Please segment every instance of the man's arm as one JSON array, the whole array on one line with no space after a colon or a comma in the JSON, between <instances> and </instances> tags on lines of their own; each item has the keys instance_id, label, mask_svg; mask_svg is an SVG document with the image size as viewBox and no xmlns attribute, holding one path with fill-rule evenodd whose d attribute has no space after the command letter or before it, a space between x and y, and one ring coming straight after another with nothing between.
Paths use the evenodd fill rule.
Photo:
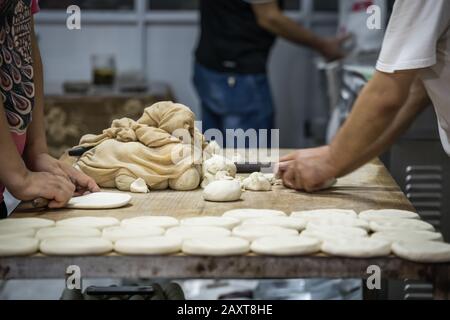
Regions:
<instances>
[{"instance_id":1,"label":"man's arm","mask_svg":"<svg viewBox=\"0 0 450 320\"><path fill-rule=\"evenodd\" d=\"M251 4L256 17L257 21L260 26L270 32L276 35L298 44L307 46L319 52L328 60L336 60L344 57L345 55L341 47L342 43L349 37L333 38L329 39L321 37L300 25L288 17L284 15L276 1L270 1L272 2L258 3Z\"/></svg>"},{"instance_id":2,"label":"man's arm","mask_svg":"<svg viewBox=\"0 0 450 320\"><path fill-rule=\"evenodd\" d=\"M320 190L331 179L342 176L352 171L378 155L389 147L397 137L407 129L417 114L425 108L429 101L422 83L417 78L418 71L411 71L388 74L378 72L365 88L357 100L350 116L333 141L330 146L313 149L298 151L280 160L280 173L286 186L296 189L310 191Z\"/></svg>"}]
</instances>

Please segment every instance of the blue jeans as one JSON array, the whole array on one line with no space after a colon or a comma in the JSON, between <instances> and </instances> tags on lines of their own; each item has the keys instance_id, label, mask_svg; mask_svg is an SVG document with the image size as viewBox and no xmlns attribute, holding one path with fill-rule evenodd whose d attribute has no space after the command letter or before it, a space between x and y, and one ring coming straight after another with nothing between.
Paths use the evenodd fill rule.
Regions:
<instances>
[{"instance_id":1,"label":"blue jeans","mask_svg":"<svg viewBox=\"0 0 450 320\"><path fill-rule=\"evenodd\" d=\"M202 66L197 63L194 69L194 84L201 102L203 127L203 131L213 128L218 129L225 135L225 129L242 129L245 131L249 129L266 129L270 131L274 126L274 112L272 96L267 75L263 74L243 74L222 73L211 70Z\"/></svg>"}]
</instances>

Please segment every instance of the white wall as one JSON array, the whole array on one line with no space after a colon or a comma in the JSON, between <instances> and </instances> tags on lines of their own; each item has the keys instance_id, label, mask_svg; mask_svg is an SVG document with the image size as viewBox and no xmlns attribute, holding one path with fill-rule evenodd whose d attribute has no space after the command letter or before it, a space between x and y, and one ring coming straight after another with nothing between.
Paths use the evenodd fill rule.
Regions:
<instances>
[{"instance_id":1,"label":"white wall","mask_svg":"<svg viewBox=\"0 0 450 320\"><path fill-rule=\"evenodd\" d=\"M84 25L81 31L69 31L62 22L38 23L36 29L38 33L42 55L45 67L45 81L52 84L61 83L66 80L89 80L91 76L90 55L97 53L112 53L116 55L119 71L138 70L141 64L140 38L137 25L129 24L116 25L108 23ZM308 140L304 138L303 124L309 113L308 108L315 105L312 93L316 86L311 80L313 54L306 49L278 40L271 56L269 71L277 112L277 125L280 129L282 147L304 147ZM192 85L193 52L197 41L198 27L196 23L187 21L175 23L161 22L152 22L147 27L147 67L146 74L149 80L164 81L170 84L178 101L190 106L198 115L199 104ZM319 26L320 32L333 33L333 24L326 23Z\"/></svg>"}]
</instances>

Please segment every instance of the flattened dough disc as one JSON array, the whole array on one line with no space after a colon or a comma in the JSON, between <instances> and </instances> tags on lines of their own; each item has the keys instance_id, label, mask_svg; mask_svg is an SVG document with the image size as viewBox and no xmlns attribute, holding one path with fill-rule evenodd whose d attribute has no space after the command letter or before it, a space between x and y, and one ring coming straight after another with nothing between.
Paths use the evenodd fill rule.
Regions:
<instances>
[{"instance_id":1,"label":"flattened dough disc","mask_svg":"<svg viewBox=\"0 0 450 320\"><path fill-rule=\"evenodd\" d=\"M175 218L168 216L141 216L122 220L121 225L124 226L138 226L145 227L149 226L165 228L165 229L177 226L179 225L179 221Z\"/></svg>"},{"instance_id":2,"label":"flattened dough disc","mask_svg":"<svg viewBox=\"0 0 450 320\"><path fill-rule=\"evenodd\" d=\"M74 218L70 218L58 221L57 220L56 226L76 227L85 227L101 229L114 226L119 225L119 220L113 217L76 217Z\"/></svg>"},{"instance_id":3,"label":"flattened dough disc","mask_svg":"<svg viewBox=\"0 0 450 320\"><path fill-rule=\"evenodd\" d=\"M109 240L114 242L121 239L132 238L146 238L156 236L160 236L164 234L165 230L159 227L138 227L130 226L126 227L122 226L113 226L115 227L110 227L103 229L102 233L102 237Z\"/></svg>"},{"instance_id":4,"label":"flattened dough disc","mask_svg":"<svg viewBox=\"0 0 450 320\"><path fill-rule=\"evenodd\" d=\"M368 238L356 238L352 239L336 239L331 241L329 240L325 241L322 245L322 251L330 255L346 257L359 258L366 258L386 256L390 254L391 250L391 245L388 241L379 240Z\"/></svg>"},{"instance_id":5,"label":"flattened dough disc","mask_svg":"<svg viewBox=\"0 0 450 320\"><path fill-rule=\"evenodd\" d=\"M385 220L378 220L370 222L370 227L372 231L376 232L392 230L416 230L435 231L434 227L430 224L426 222L421 220L407 219L389 219Z\"/></svg>"},{"instance_id":6,"label":"flattened dough disc","mask_svg":"<svg viewBox=\"0 0 450 320\"><path fill-rule=\"evenodd\" d=\"M272 217L283 216L287 216L284 212L276 210L264 209L236 209L225 212L223 215L225 217L230 217L238 219L242 221L249 219L258 218Z\"/></svg>"},{"instance_id":7,"label":"flattened dough disc","mask_svg":"<svg viewBox=\"0 0 450 320\"><path fill-rule=\"evenodd\" d=\"M359 218L362 219L370 221L384 219L419 219L420 217L418 214L410 211L391 209L383 209L381 210L370 210L364 211L359 214Z\"/></svg>"},{"instance_id":8,"label":"flattened dough disc","mask_svg":"<svg viewBox=\"0 0 450 320\"><path fill-rule=\"evenodd\" d=\"M338 226L349 227L360 228L366 230L370 230L369 222L366 221L361 219L351 218L321 218L319 219L315 219L311 220L307 223L308 228L315 229L322 227L327 227Z\"/></svg>"},{"instance_id":9,"label":"flattened dough disc","mask_svg":"<svg viewBox=\"0 0 450 320\"><path fill-rule=\"evenodd\" d=\"M301 218L308 220L308 221L316 219L330 218L334 219L357 218L357 214L354 210L338 209L320 209L316 210L313 210L293 212L290 217Z\"/></svg>"},{"instance_id":10,"label":"flattened dough disc","mask_svg":"<svg viewBox=\"0 0 450 320\"><path fill-rule=\"evenodd\" d=\"M22 256L35 254L38 250L39 244L39 240L32 238L5 238L0 241L0 256L4 257L15 256Z\"/></svg>"},{"instance_id":11,"label":"flattened dough disc","mask_svg":"<svg viewBox=\"0 0 450 320\"><path fill-rule=\"evenodd\" d=\"M395 242L392 246L392 250L394 254L401 258L412 261L416 262L427 263L441 263L450 262L450 244L432 241L424 241L422 242Z\"/></svg>"},{"instance_id":12,"label":"flattened dough disc","mask_svg":"<svg viewBox=\"0 0 450 320\"><path fill-rule=\"evenodd\" d=\"M261 238L256 240L252 242L251 248L252 252L263 255L287 256L298 255L306 255L316 253L320 251L321 245L321 241L316 239L304 237L292 236L287 237L273 237Z\"/></svg>"},{"instance_id":13,"label":"flattened dough disc","mask_svg":"<svg viewBox=\"0 0 450 320\"><path fill-rule=\"evenodd\" d=\"M121 239L115 242L114 249L118 253L126 255L154 255L173 254L177 253L181 250L182 242L180 238L164 236L156 236L158 237L142 238L137 238Z\"/></svg>"},{"instance_id":14,"label":"flattened dough disc","mask_svg":"<svg viewBox=\"0 0 450 320\"><path fill-rule=\"evenodd\" d=\"M371 238L384 240L392 242L408 242L429 241L439 241L437 242L443 241L443 237L441 233L427 231L417 230L396 230L392 231L385 231L374 233Z\"/></svg>"},{"instance_id":15,"label":"flattened dough disc","mask_svg":"<svg viewBox=\"0 0 450 320\"><path fill-rule=\"evenodd\" d=\"M26 229L37 229L54 226L56 224L53 220L38 218L11 218L0 221L0 232L4 233L3 230L8 230L13 231L11 230Z\"/></svg>"},{"instance_id":16,"label":"flattened dough disc","mask_svg":"<svg viewBox=\"0 0 450 320\"><path fill-rule=\"evenodd\" d=\"M329 235L345 235L351 237L367 237L368 235L367 231L364 229L352 227L340 226L316 226L313 224L308 224L307 231L311 230L314 231L319 231Z\"/></svg>"},{"instance_id":17,"label":"flattened dough disc","mask_svg":"<svg viewBox=\"0 0 450 320\"><path fill-rule=\"evenodd\" d=\"M228 229L232 229L241 223L239 219L228 217L205 216L203 217L194 217L188 218L181 220L181 226L207 226L220 227Z\"/></svg>"},{"instance_id":18,"label":"flattened dough disc","mask_svg":"<svg viewBox=\"0 0 450 320\"><path fill-rule=\"evenodd\" d=\"M75 197L70 200L66 207L73 209L110 209L124 207L130 202L132 198L129 194L125 193L96 192L98 193L92 193L78 197Z\"/></svg>"},{"instance_id":19,"label":"flattened dough disc","mask_svg":"<svg viewBox=\"0 0 450 320\"><path fill-rule=\"evenodd\" d=\"M282 217L267 217L265 218L258 218L248 219L243 221L242 225L248 225L271 226L275 226L292 229L299 231L305 229L307 222L306 220L300 218Z\"/></svg>"},{"instance_id":20,"label":"flattened dough disc","mask_svg":"<svg viewBox=\"0 0 450 320\"><path fill-rule=\"evenodd\" d=\"M304 237L313 238L317 239L321 241L332 241L341 239L345 239L364 238L368 236L357 236L344 232L339 232L335 231L331 233L329 231L322 229L307 229L300 234L300 237Z\"/></svg>"},{"instance_id":21,"label":"flattened dough disc","mask_svg":"<svg viewBox=\"0 0 450 320\"><path fill-rule=\"evenodd\" d=\"M101 238L74 238L68 237L66 238L51 238L43 240L40 245L40 250L43 254L50 255L61 255L65 256L80 255L100 255L108 253L113 250L113 245L111 241Z\"/></svg>"},{"instance_id":22,"label":"flattened dough disc","mask_svg":"<svg viewBox=\"0 0 450 320\"><path fill-rule=\"evenodd\" d=\"M196 226L182 226L178 227L169 228L166 232L166 236L176 237L180 238L184 240L195 238L205 238L224 237L228 237L232 233L228 229L216 227Z\"/></svg>"},{"instance_id":23,"label":"flattened dough disc","mask_svg":"<svg viewBox=\"0 0 450 320\"><path fill-rule=\"evenodd\" d=\"M95 237L100 237L101 233L98 229L94 228L80 227L60 227L56 227L44 228L39 230L36 234L36 238L40 240L51 238L70 237L78 238Z\"/></svg>"},{"instance_id":24,"label":"flattened dough disc","mask_svg":"<svg viewBox=\"0 0 450 320\"><path fill-rule=\"evenodd\" d=\"M284 228L276 226L263 226L247 225L245 226L239 226L234 228L232 232L233 236L243 238L248 240L253 241L259 238L267 237L284 236L298 236L298 232L296 230Z\"/></svg>"},{"instance_id":25,"label":"flattened dough disc","mask_svg":"<svg viewBox=\"0 0 450 320\"><path fill-rule=\"evenodd\" d=\"M8 238L32 238L34 237L36 233L35 229L24 229L14 230L6 229L4 230L0 229L0 240Z\"/></svg>"},{"instance_id":26,"label":"flattened dough disc","mask_svg":"<svg viewBox=\"0 0 450 320\"><path fill-rule=\"evenodd\" d=\"M229 237L220 237L216 238L189 239L183 242L182 251L187 254L194 255L217 256L221 256L240 255L248 253L250 248L250 244L247 240L239 238Z\"/></svg>"}]
</instances>

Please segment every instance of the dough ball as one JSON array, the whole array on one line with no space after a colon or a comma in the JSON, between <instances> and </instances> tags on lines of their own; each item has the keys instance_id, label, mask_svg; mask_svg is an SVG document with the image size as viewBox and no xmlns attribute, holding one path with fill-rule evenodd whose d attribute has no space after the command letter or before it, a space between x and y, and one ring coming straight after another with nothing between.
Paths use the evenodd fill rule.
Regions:
<instances>
[{"instance_id":1,"label":"dough ball","mask_svg":"<svg viewBox=\"0 0 450 320\"><path fill-rule=\"evenodd\" d=\"M228 172L228 175L235 178L237 170L236 166L233 161L230 160L220 155L214 155L209 159L203 162L203 174L205 175L208 173L214 175L215 175L220 171L224 171Z\"/></svg>"},{"instance_id":2,"label":"dough ball","mask_svg":"<svg viewBox=\"0 0 450 320\"><path fill-rule=\"evenodd\" d=\"M130 186L130 191L134 193L148 193L148 187L144 179L140 178L137 178Z\"/></svg>"},{"instance_id":3,"label":"dough ball","mask_svg":"<svg viewBox=\"0 0 450 320\"><path fill-rule=\"evenodd\" d=\"M76 217L74 218L70 218L58 221L56 224L57 226L62 227L94 228L101 229L118 225L120 224L119 220L115 218L111 217Z\"/></svg>"},{"instance_id":4,"label":"dough ball","mask_svg":"<svg viewBox=\"0 0 450 320\"><path fill-rule=\"evenodd\" d=\"M175 218L168 216L141 216L122 220L121 223L122 226L151 227L160 227L165 229L177 226L179 225L179 221Z\"/></svg>"},{"instance_id":5,"label":"dough ball","mask_svg":"<svg viewBox=\"0 0 450 320\"><path fill-rule=\"evenodd\" d=\"M206 226L219 227L228 229L232 229L235 227L240 224L240 220L233 218L222 217L210 216L205 216L203 217L194 217L188 218L181 220L181 226Z\"/></svg>"},{"instance_id":6,"label":"dough ball","mask_svg":"<svg viewBox=\"0 0 450 320\"><path fill-rule=\"evenodd\" d=\"M182 244L182 240L179 238L163 236L155 236L157 237L143 238L135 238L121 239L115 242L114 249L117 253L128 255L154 255L173 254L178 253L181 249Z\"/></svg>"},{"instance_id":7,"label":"dough ball","mask_svg":"<svg viewBox=\"0 0 450 320\"><path fill-rule=\"evenodd\" d=\"M250 244L247 240L239 238L227 237L219 237L215 238L203 238L189 239L184 242L182 248L183 253L193 255L216 256L221 256L240 255L248 253L250 248Z\"/></svg>"},{"instance_id":8,"label":"dough ball","mask_svg":"<svg viewBox=\"0 0 450 320\"><path fill-rule=\"evenodd\" d=\"M271 191L272 189L272 185L269 179L268 180L264 174L259 172L256 172L251 174L248 178L244 179L243 184L243 186L245 190L258 191Z\"/></svg>"},{"instance_id":9,"label":"dough ball","mask_svg":"<svg viewBox=\"0 0 450 320\"><path fill-rule=\"evenodd\" d=\"M450 244L432 241L423 241L418 242L397 242L393 243L392 248L393 253L399 257L408 260L421 263L445 263L450 262Z\"/></svg>"},{"instance_id":10,"label":"dough ball","mask_svg":"<svg viewBox=\"0 0 450 320\"><path fill-rule=\"evenodd\" d=\"M77 197L72 198L67 205L67 208L76 209L110 209L123 207L127 205L131 200L131 196L129 194L120 192L96 192Z\"/></svg>"},{"instance_id":11,"label":"dough ball","mask_svg":"<svg viewBox=\"0 0 450 320\"><path fill-rule=\"evenodd\" d=\"M370 221L384 219L420 219L420 217L417 213L409 211L392 209L384 209L382 210L370 210L364 211L359 214L359 218L362 219Z\"/></svg>"},{"instance_id":12,"label":"dough ball","mask_svg":"<svg viewBox=\"0 0 450 320\"><path fill-rule=\"evenodd\" d=\"M233 236L243 238L248 240L253 241L259 238L267 237L282 236L298 236L298 232L296 230L290 229L274 226L264 226L245 225L239 226L233 229L232 234Z\"/></svg>"},{"instance_id":13,"label":"dough ball","mask_svg":"<svg viewBox=\"0 0 450 320\"><path fill-rule=\"evenodd\" d=\"M164 181L163 181L159 183L152 186L151 187L150 189L153 190L165 190L169 188L169 182L170 181L166 180Z\"/></svg>"},{"instance_id":14,"label":"dough ball","mask_svg":"<svg viewBox=\"0 0 450 320\"><path fill-rule=\"evenodd\" d=\"M187 170L178 178L169 180L169 185L172 190L183 191L188 191L196 189L199 186L200 182L200 175L196 168L192 167Z\"/></svg>"},{"instance_id":15,"label":"dough ball","mask_svg":"<svg viewBox=\"0 0 450 320\"><path fill-rule=\"evenodd\" d=\"M110 227L103 229L102 233L102 237L111 241L114 242L121 239L132 238L145 238L155 236L160 236L164 234L165 230L159 227L146 227L124 226L116 226L114 227Z\"/></svg>"},{"instance_id":16,"label":"dough ball","mask_svg":"<svg viewBox=\"0 0 450 320\"><path fill-rule=\"evenodd\" d=\"M215 181L209 184L206 187L203 192L203 196L206 201L217 202L230 202L240 200L242 193L240 182L236 180L221 180L219 181Z\"/></svg>"},{"instance_id":17,"label":"dough ball","mask_svg":"<svg viewBox=\"0 0 450 320\"><path fill-rule=\"evenodd\" d=\"M306 225L306 221L304 219L287 217L283 217L274 217L256 218L248 219L243 221L241 225L246 225L269 226L275 226L292 229L299 231L305 229Z\"/></svg>"},{"instance_id":18,"label":"dough ball","mask_svg":"<svg viewBox=\"0 0 450 320\"><path fill-rule=\"evenodd\" d=\"M40 240L51 238L57 238L66 237L77 238L96 237L100 237L101 233L98 229L94 228L82 227L57 227L59 226L55 227L41 229L37 232L35 237Z\"/></svg>"},{"instance_id":19,"label":"dough ball","mask_svg":"<svg viewBox=\"0 0 450 320\"><path fill-rule=\"evenodd\" d=\"M204 149L204 154L203 154L205 161L209 159L214 155L220 155L222 151L222 150L219 144L214 140L210 142L209 142L207 146Z\"/></svg>"},{"instance_id":20,"label":"dough ball","mask_svg":"<svg viewBox=\"0 0 450 320\"><path fill-rule=\"evenodd\" d=\"M0 230L1 234L8 232L8 230L11 232L20 229L37 229L54 226L55 222L52 220L37 218L8 218L0 221Z\"/></svg>"},{"instance_id":21,"label":"dough ball","mask_svg":"<svg viewBox=\"0 0 450 320\"><path fill-rule=\"evenodd\" d=\"M385 231L379 232L372 234L371 238L384 240L392 242L408 242L431 241L443 241L443 237L442 234L435 232L416 230L395 230L391 231Z\"/></svg>"},{"instance_id":22,"label":"dough ball","mask_svg":"<svg viewBox=\"0 0 450 320\"><path fill-rule=\"evenodd\" d=\"M167 230L165 235L167 236L180 238L183 240L195 238L207 238L222 237L226 237L230 236L231 232L224 228L215 227L197 226L182 226L178 227L174 227Z\"/></svg>"},{"instance_id":23,"label":"dough ball","mask_svg":"<svg viewBox=\"0 0 450 320\"><path fill-rule=\"evenodd\" d=\"M278 210L264 209L233 209L235 210L230 210L224 213L223 216L225 217L229 217L236 218L242 221L249 219L259 218L278 217L286 217L286 214L283 212Z\"/></svg>"},{"instance_id":24,"label":"dough ball","mask_svg":"<svg viewBox=\"0 0 450 320\"><path fill-rule=\"evenodd\" d=\"M382 240L373 239L369 238L355 238L353 239L340 239L326 240L322 245L322 251L327 254L337 256L356 258L368 258L386 256L390 254L391 250L391 246L389 242Z\"/></svg>"},{"instance_id":25,"label":"dough ball","mask_svg":"<svg viewBox=\"0 0 450 320\"><path fill-rule=\"evenodd\" d=\"M291 217L296 217L305 219L309 221L316 219L332 218L337 219L353 218L357 218L357 214L354 210L334 209L321 209L317 210L313 210L294 212L291 215Z\"/></svg>"},{"instance_id":26,"label":"dough ball","mask_svg":"<svg viewBox=\"0 0 450 320\"><path fill-rule=\"evenodd\" d=\"M6 229L0 229L0 242L2 239L11 238L26 238L30 237L32 238L34 237L36 233L35 229L20 229L16 230Z\"/></svg>"},{"instance_id":27,"label":"dough ball","mask_svg":"<svg viewBox=\"0 0 450 320\"><path fill-rule=\"evenodd\" d=\"M426 222L421 220L407 219L389 219L385 220L376 220L370 222L370 227L372 231L376 232L392 230L416 230L435 231L434 227L430 224Z\"/></svg>"},{"instance_id":28,"label":"dough ball","mask_svg":"<svg viewBox=\"0 0 450 320\"><path fill-rule=\"evenodd\" d=\"M106 239L100 238L80 238L66 237L64 238L51 238L43 240L40 245L40 250L43 254L50 255L70 255L100 255L109 253L113 248L112 242Z\"/></svg>"},{"instance_id":29,"label":"dough ball","mask_svg":"<svg viewBox=\"0 0 450 320\"><path fill-rule=\"evenodd\" d=\"M0 257L21 256L31 255L36 253L38 251L39 241L33 238L5 238L0 241Z\"/></svg>"},{"instance_id":30,"label":"dough ball","mask_svg":"<svg viewBox=\"0 0 450 320\"><path fill-rule=\"evenodd\" d=\"M316 239L303 237L293 236L285 236L281 237L273 237L261 238L256 240L252 242L251 248L252 252L263 255L287 256L298 255L304 255L313 254L319 252L321 247L321 241Z\"/></svg>"},{"instance_id":31,"label":"dough ball","mask_svg":"<svg viewBox=\"0 0 450 320\"><path fill-rule=\"evenodd\" d=\"M315 229L323 227L328 227L339 226L359 228L366 230L370 230L369 222L366 221L361 219L349 218L323 218L321 219L314 219L309 221L308 224L308 228L313 229Z\"/></svg>"}]
</instances>

